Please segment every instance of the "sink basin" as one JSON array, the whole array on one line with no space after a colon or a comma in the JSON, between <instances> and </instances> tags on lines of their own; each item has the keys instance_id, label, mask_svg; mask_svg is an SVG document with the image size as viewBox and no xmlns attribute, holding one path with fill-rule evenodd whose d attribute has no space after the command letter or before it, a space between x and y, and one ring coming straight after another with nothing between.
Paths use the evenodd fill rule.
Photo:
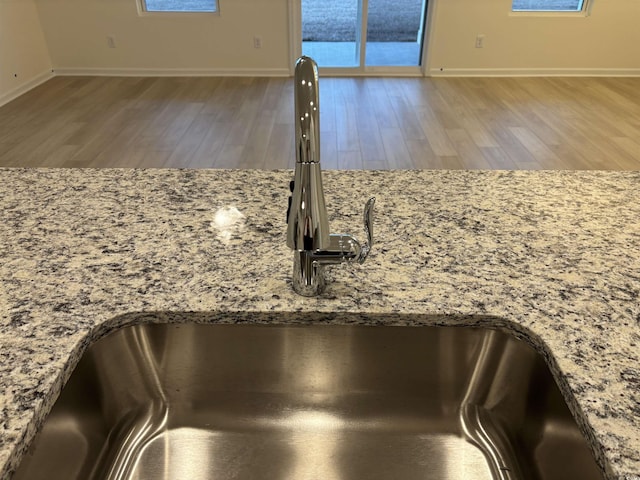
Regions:
<instances>
[{"instance_id":1,"label":"sink basin","mask_svg":"<svg viewBox=\"0 0 640 480\"><path fill-rule=\"evenodd\" d=\"M423 479L528 479L532 480L603 479L601 473L541 355L523 341L501 331L481 328L441 327L290 326L167 324L129 326L100 339L86 351L13 478L18 479L217 479L336 479Z\"/></svg>"}]
</instances>

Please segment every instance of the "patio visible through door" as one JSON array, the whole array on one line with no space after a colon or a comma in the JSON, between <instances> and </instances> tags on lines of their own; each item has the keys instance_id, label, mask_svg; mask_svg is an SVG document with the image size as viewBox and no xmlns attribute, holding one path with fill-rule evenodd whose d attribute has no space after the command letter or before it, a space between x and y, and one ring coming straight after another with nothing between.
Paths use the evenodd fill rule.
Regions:
<instances>
[{"instance_id":1,"label":"patio visible through door","mask_svg":"<svg viewBox=\"0 0 640 480\"><path fill-rule=\"evenodd\" d=\"M320 67L336 67L362 70L366 67L419 67L421 62L426 14L426 0L301 0L302 22L302 50L303 54L313 57Z\"/></svg>"}]
</instances>

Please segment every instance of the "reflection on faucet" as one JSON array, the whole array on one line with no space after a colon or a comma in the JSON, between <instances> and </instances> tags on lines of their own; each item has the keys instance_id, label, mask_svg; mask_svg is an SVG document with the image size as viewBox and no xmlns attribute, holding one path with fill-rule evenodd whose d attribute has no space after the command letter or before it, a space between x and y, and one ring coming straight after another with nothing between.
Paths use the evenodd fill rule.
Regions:
<instances>
[{"instance_id":1,"label":"reflection on faucet","mask_svg":"<svg viewBox=\"0 0 640 480\"><path fill-rule=\"evenodd\" d=\"M296 292L304 296L314 296L320 294L325 287L324 268L327 265L349 262L363 263L368 255L373 241L373 208L376 198L371 198L365 206L364 221L368 242L362 246L353 236L346 234L330 234L328 218L323 191L320 164L320 144L318 74L317 65L313 59L303 56L296 63L294 84L295 92L295 111L296 159L294 180L291 184L291 194L287 219L287 245L294 250L293 287Z\"/></svg>"}]
</instances>

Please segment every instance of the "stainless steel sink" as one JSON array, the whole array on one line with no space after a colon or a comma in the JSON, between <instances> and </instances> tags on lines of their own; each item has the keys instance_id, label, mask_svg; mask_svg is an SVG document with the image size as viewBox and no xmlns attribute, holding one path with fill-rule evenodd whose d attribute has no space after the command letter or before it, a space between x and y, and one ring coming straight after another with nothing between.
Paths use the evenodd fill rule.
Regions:
<instances>
[{"instance_id":1,"label":"stainless steel sink","mask_svg":"<svg viewBox=\"0 0 640 480\"><path fill-rule=\"evenodd\" d=\"M96 342L84 355L15 475L14 479L216 479L393 480L432 479L477 479L586 480L603 478L542 357L524 342L498 330L454 327L278 326L214 325L142 325L121 329Z\"/></svg>"}]
</instances>

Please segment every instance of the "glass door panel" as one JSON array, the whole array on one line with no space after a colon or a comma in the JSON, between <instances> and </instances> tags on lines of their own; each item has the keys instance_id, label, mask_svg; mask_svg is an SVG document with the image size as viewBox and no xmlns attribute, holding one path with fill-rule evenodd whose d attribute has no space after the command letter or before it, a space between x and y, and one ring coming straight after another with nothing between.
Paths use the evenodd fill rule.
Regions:
<instances>
[{"instance_id":1,"label":"glass door panel","mask_svg":"<svg viewBox=\"0 0 640 480\"><path fill-rule=\"evenodd\" d=\"M370 66L420 66L421 50L424 15L425 0L395 0L391 3L387 0L368 0L367 44L365 65Z\"/></svg>"},{"instance_id":2,"label":"glass door panel","mask_svg":"<svg viewBox=\"0 0 640 480\"><path fill-rule=\"evenodd\" d=\"M302 53L313 58L318 63L319 67L359 67L360 61L361 20L361 0L302 0L301 4L302 14Z\"/></svg>"}]
</instances>

